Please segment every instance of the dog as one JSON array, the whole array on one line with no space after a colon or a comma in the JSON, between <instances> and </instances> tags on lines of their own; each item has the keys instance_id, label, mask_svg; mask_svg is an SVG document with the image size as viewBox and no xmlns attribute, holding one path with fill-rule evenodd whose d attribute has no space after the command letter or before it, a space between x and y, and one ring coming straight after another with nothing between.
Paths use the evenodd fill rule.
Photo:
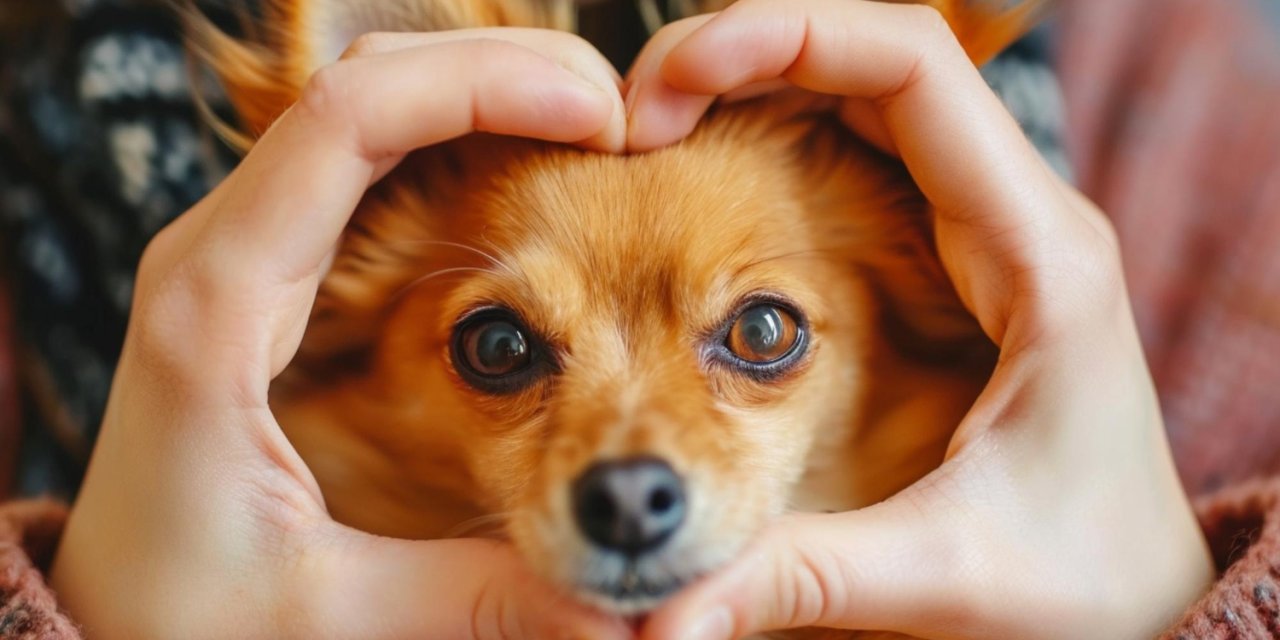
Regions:
<instances>
[{"instance_id":1,"label":"dog","mask_svg":"<svg viewBox=\"0 0 1280 640\"><path fill-rule=\"evenodd\" d=\"M990 375L997 352L958 298L935 253L927 203L900 162L854 136L813 98L778 95L717 106L686 141L640 155L608 155L555 144L478 134L416 152L368 192L353 217L320 292L298 357L271 389L271 409L313 472L335 519L376 534L423 539L482 534L510 539L534 570L591 604L623 614L639 614L731 558L770 519L787 510L844 511L875 503L911 484L941 464L952 432ZM192 48L226 86L247 144L298 97L309 76L365 31L423 31L482 26L567 27L563 3L513 0L270 0L259 19L265 26L233 39L196 14L187 16ZM987 11L958 0L933 0L977 62L997 52L1024 31L1026 11Z\"/></svg>"}]
</instances>

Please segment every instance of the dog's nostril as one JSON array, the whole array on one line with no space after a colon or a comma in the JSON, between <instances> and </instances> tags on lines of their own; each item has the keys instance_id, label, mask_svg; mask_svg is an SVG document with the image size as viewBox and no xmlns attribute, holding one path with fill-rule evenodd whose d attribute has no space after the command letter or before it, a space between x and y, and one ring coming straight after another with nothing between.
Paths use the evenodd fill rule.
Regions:
<instances>
[{"instance_id":1,"label":"dog's nostril","mask_svg":"<svg viewBox=\"0 0 1280 640\"><path fill-rule=\"evenodd\" d=\"M635 556L658 547L681 526L685 513L684 484L667 463L657 459L647 457L597 463L585 471L573 484L571 498L577 523L588 539L598 546Z\"/></svg>"},{"instance_id":2,"label":"dog's nostril","mask_svg":"<svg viewBox=\"0 0 1280 640\"><path fill-rule=\"evenodd\" d=\"M674 498L669 490L662 488L657 488L651 495L649 501L649 507L652 512L656 514L660 514L666 512L673 504Z\"/></svg>"},{"instance_id":3,"label":"dog's nostril","mask_svg":"<svg viewBox=\"0 0 1280 640\"><path fill-rule=\"evenodd\" d=\"M615 518L617 509L611 497L606 493L602 491L590 491L583 498L584 504L580 508L594 515L594 517L604 520L611 520Z\"/></svg>"}]
</instances>

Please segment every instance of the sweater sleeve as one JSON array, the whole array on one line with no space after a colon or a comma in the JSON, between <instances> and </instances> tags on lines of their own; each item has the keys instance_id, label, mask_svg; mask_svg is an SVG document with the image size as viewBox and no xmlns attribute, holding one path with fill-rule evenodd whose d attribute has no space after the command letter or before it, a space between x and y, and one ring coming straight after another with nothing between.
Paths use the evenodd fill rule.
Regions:
<instances>
[{"instance_id":1,"label":"sweater sleeve","mask_svg":"<svg viewBox=\"0 0 1280 640\"><path fill-rule=\"evenodd\" d=\"M82 636L75 624L58 608L55 596L44 580L40 567L46 566L51 559L67 515L66 506L50 500L32 500L0 503L0 638L18 640L58 640L77 639Z\"/></svg>"},{"instance_id":2,"label":"sweater sleeve","mask_svg":"<svg viewBox=\"0 0 1280 640\"><path fill-rule=\"evenodd\" d=\"M1280 638L1280 477L1233 486L1197 501L1196 509L1216 562L1221 572L1218 581L1161 640L1249 640L1263 638Z\"/></svg>"}]
</instances>

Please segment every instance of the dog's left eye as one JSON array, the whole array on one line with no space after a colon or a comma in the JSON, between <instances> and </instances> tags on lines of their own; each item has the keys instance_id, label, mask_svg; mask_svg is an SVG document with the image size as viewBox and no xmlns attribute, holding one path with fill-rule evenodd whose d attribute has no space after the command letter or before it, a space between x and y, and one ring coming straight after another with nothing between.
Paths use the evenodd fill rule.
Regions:
<instances>
[{"instance_id":1,"label":"dog's left eye","mask_svg":"<svg viewBox=\"0 0 1280 640\"><path fill-rule=\"evenodd\" d=\"M763 303L749 307L737 316L732 325L727 336L725 346L737 357L751 364L766 364L779 361L793 352L801 338L799 323L790 312L774 304Z\"/></svg>"}]
</instances>

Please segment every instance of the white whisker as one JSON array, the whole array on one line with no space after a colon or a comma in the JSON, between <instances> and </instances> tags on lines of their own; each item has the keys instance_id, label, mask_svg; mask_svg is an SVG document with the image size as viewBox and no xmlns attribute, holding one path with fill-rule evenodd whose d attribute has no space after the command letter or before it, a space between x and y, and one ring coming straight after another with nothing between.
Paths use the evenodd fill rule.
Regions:
<instances>
[{"instance_id":1,"label":"white whisker","mask_svg":"<svg viewBox=\"0 0 1280 640\"><path fill-rule=\"evenodd\" d=\"M439 276L465 272L492 273L489 269L474 267L451 267L432 272L415 279L394 293L390 298L391 302L399 299L410 290L431 279Z\"/></svg>"}]
</instances>

